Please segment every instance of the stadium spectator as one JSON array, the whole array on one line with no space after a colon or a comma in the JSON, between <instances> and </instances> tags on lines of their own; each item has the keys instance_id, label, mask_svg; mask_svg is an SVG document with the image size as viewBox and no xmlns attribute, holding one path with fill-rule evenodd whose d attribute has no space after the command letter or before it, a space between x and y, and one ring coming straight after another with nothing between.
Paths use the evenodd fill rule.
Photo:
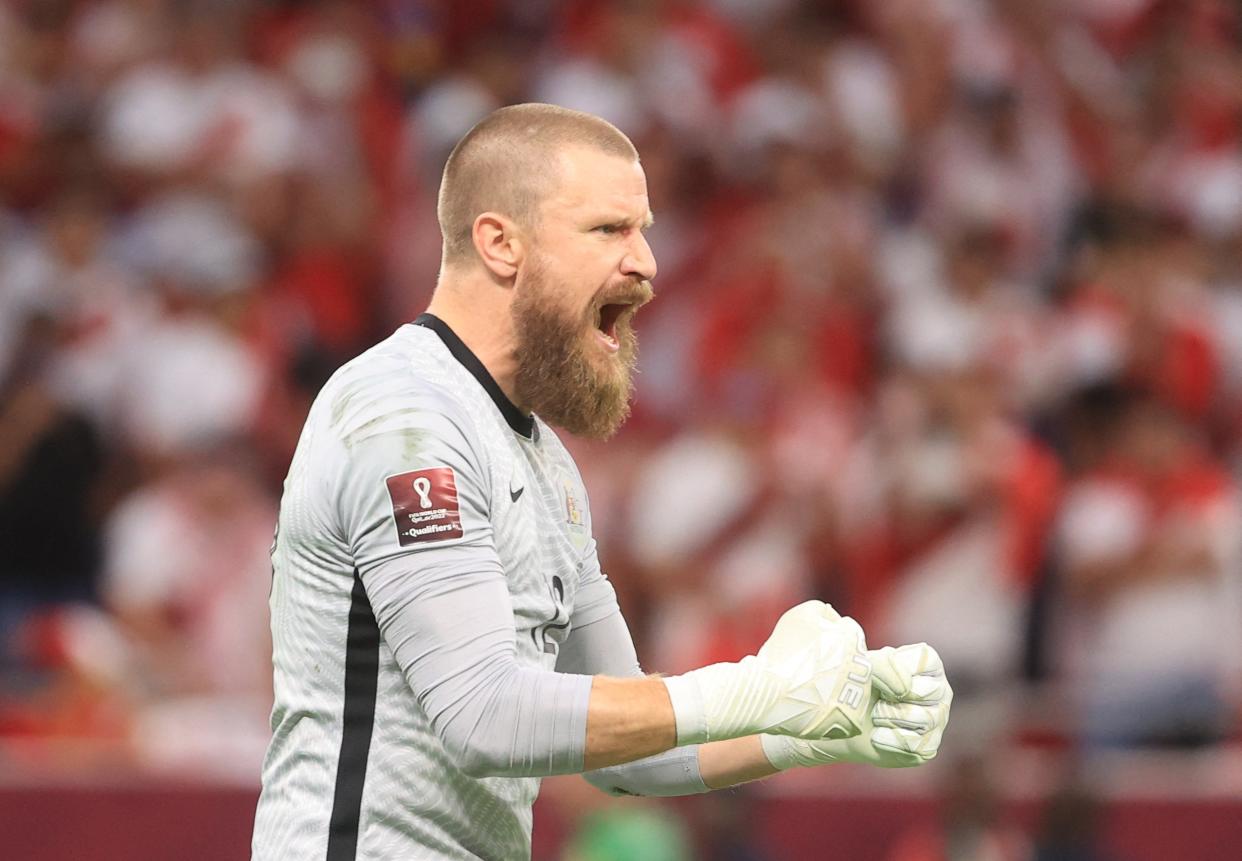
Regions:
<instances>
[{"instance_id":1,"label":"stadium spectator","mask_svg":"<svg viewBox=\"0 0 1242 861\"><path fill-rule=\"evenodd\" d=\"M1227 472L1211 457L1183 418L1157 399L1139 396L1124 401L1110 419L1087 432L1099 434L1093 449L1104 454L1069 487L1058 527L1058 552L1066 599L1065 657L1079 706L1084 740L1091 745L1195 745L1219 740L1229 730L1242 651L1242 617L1238 615L1241 511L1237 491Z\"/></svg>"}]
</instances>

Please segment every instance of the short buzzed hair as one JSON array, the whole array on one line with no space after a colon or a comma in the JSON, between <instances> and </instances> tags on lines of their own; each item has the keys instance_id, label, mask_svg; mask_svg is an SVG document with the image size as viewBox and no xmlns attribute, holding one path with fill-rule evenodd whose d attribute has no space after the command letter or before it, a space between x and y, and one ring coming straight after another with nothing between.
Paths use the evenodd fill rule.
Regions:
<instances>
[{"instance_id":1,"label":"short buzzed hair","mask_svg":"<svg viewBox=\"0 0 1242 861\"><path fill-rule=\"evenodd\" d=\"M559 171L557 157L562 148L572 145L589 147L613 155L638 161L638 154L632 142L614 125L594 115L548 104L531 103L499 108L479 122L458 142L448 157L439 192L437 212L444 243L443 259L447 263L467 259L472 249L472 232L475 219L483 212L498 212L525 226L533 228L539 205L548 194Z\"/></svg>"}]
</instances>

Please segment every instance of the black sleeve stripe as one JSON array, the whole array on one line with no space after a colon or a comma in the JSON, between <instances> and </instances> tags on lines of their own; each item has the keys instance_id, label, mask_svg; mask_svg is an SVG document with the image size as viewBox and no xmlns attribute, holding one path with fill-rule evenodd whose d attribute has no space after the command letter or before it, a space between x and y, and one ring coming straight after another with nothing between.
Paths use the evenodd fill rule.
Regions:
<instances>
[{"instance_id":1,"label":"black sleeve stripe","mask_svg":"<svg viewBox=\"0 0 1242 861\"><path fill-rule=\"evenodd\" d=\"M357 856L360 813L369 751L374 724L379 664L379 629L359 573L355 569L348 623L344 688L343 728L329 831L326 861L354 861Z\"/></svg>"}]
</instances>

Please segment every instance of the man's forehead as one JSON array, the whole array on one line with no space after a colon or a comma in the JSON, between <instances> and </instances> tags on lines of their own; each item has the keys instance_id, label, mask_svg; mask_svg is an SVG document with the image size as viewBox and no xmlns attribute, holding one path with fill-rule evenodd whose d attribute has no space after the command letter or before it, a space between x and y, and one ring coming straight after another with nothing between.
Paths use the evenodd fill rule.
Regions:
<instances>
[{"instance_id":1,"label":"man's forehead","mask_svg":"<svg viewBox=\"0 0 1242 861\"><path fill-rule=\"evenodd\" d=\"M645 172L637 160L611 154L592 148L572 146L563 148L558 154L559 176L547 202L555 207L569 209L609 207L622 210L636 217L649 217Z\"/></svg>"}]
</instances>

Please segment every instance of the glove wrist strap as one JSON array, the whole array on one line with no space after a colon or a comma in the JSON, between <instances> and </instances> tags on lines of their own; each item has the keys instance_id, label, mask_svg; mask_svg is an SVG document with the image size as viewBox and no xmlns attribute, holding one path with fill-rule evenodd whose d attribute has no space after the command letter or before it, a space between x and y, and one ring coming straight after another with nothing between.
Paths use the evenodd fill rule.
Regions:
<instances>
[{"instance_id":1,"label":"glove wrist strap","mask_svg":"<svg viewBox=\"0 0 1242 861\"><path fill-rule=\"evenodd\" d=\"M772 766L780 771L786 771L799 765L794 749L794 745L789 737L770 734L760 734L761 745L764 755Z\"/></svg>"},{"instance_id":2,"label":"glove wrist strap","mask_svg":"<svg viewBox=\"0 0 1242 861\"><path fill-rule=\"evenodd\" d=\"M664 678L674 713L676 726L676 744L680 746L701 743L708 740L708 731L704 698L698 681L692 672L683 675Z\"/></svg>"}]
</instances>

